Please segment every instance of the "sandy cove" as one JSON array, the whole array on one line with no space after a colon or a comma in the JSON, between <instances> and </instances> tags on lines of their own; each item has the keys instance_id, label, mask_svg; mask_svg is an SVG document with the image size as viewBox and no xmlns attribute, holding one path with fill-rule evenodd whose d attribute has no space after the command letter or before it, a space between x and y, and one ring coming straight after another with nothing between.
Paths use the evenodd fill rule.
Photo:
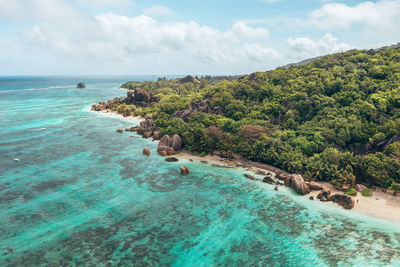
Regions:
<instances>
[{"instance_id":1,"label":"sandy cove","mask_svg":"<svg viewBox=\"0 0 400 267\"><path fill-rule=\"evenodd\" d=\"M378 190L370 189L373 194L371 197L364 197L359 192L355 198L355 206L353 210L378 218L388 220L393 222L400 223L400 196L393 196L392 192L384 193ZM253 173L262 175L268 172L275 173L278 169L272 166L265 164L244 159L239 159L229 160L216 156L206 155L208 156L201 157L187 151L183 151L175 156L187 159L206 162L211 164L234 167L241 167ZM342 194L344 193L334 188L334 186L327 182L318 182L331 191L333 194L338 193ZM315 200L313 201L318 201L316 198L320 191L312 191L309 195L303 196L306 198L313 196ZM332 205L337 206L337 204L330 202L326 202L327 205Z\"/></svg>"},{"instance_id":2,"label":"sandy cove","mask_svg":"<svg viewBox=\"0 0 400 267\"><path fill-rule=\"evenodd\" d=\"M373 194L371 197L364 197L359 192L355 198L355 206L353 210L378 218L388 220L393 222L400 223L400 196L395 196L390 192L384 193L378 190L370 189ZM225 159L215 155L207 155L203 157L198 156L188 151L183 151L176 155L177 158L182 158L190 160L194 160L202 162L206 161L212 165L227 167L240 167L259 175L264 175L268 172L275 173L282 170L269 165L241 158L232 160ZM145 119L142 117L125 117L115 111L103 111L98 113L100 113L107 116L121 119L122 118L137 123L139 123ZM334 188L330 183L324 182L318 182L326 188L328 188L333 194L342 192ZM315 200L320 191L311 191L310 195L303 196L307 198L313 196ZM337 206L334 202L327 202L326 205L333 205Z\"/></svg>"}]
</instances>

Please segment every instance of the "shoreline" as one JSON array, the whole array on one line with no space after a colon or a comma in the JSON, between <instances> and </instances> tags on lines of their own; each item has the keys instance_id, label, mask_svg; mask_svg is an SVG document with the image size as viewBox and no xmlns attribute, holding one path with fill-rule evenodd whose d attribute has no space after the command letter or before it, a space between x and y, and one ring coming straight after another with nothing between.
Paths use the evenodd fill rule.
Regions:
<instances>
[{"instance_id":1,"label":"shoreline","mask_svg":"<svg viewBox=\"0 0 400 267\"><path fill-rule=\"evenodd\" d=\"M389 193L384 193L378 190L370 189L373 194L371 197L364 197L358 192L357 196L353 197L355 201L355 206L351 211L359 212L364 215L371 216L377 219L384 219L396 223L400 223L400 196L394 196ZM277 170L282 171L275 167L265 164L256 162L241 158L239 159L228 160L215 155L208 155L201 157L194 154L189 151L183 150L175 157L191 160L210 163L212 166L219 167L241 168L258 175L264 175L269 172L275 175ZM331 190L332 194L339 193L344 194L343 192L336 189L328 182L317 182L326 188ZM318 201L317 196L321 190L316 190L307 195L303 196L299 195L299 196L307 199L311 196L315 197L313 201ZM326 204L340 208L340 206L332 202L327 202Z\"/></svg>"},{"instance_id":2,"label":"shoreline","mask_svg":"<svg viewBox=\"0 0 400 267\"><path fill-rule=\"evenodd\" d=\"M400 223L400 196L394 196L389 193L384 193L375 189L370 189L373 194L371 197L364 197L358 192L356 197L353 197L356 202L352 211L359 212L365 215L372 216L378 219L384 219L396 223ZM286 172L282 170L267 164L256 162L242 158L238 158L230 160L221 157L217 155L198 156L191 152L183 149L181 152L175 155L178 158L190 160L195 160L205 164L210 162L210 166L228 168L242 168L257 175L265 175L269 173L276 177L276 172ZM131 116L125 117L117 112L108 110L106 111L96 111L99 113L109 117L127 120L138 123L146 119L140 116L136 117ZM334 194L339 193L343 194L343 192L336 189L328 182L318 182ZM299 196L307 199L311 196L313 196L315 200L313 201L320 201L316 198L320 191L319 190L313 191L309 194L304 196L299 195ZM339 207L336 203L328 202L326 204ZM158 143L160 141L154 141Z\"/></svg>"},{"instance_id":3,"label":"shoreline","mask_svg":"<svg viewBox=\"0 0 400 267\"><path fill-rule=\"evenodd\" d=\"M125 117L121 114L116 111L107 110L101 111L96 111L90 110L91 112L95 112L102 115L113 118L123 119L131 121L138 123L145 120L143 117L139 116L135 117L136 116L131 116Z\"/></svg>"}]
</instances>

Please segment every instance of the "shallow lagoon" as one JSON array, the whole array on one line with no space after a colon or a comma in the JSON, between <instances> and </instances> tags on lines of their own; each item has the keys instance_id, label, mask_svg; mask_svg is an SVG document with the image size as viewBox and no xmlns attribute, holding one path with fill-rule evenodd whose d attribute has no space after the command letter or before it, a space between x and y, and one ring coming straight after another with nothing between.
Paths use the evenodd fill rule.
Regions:
<instances>
[{"instance_id":1,"label":"shallow lagoon","mask_svg":"<svg viewBox=\"0 0 400 267\"><path fill-rule=\"evenodd\" d=\"M55 78L0 80L0 266L7 266L111 265L160 266L269 266L375 266L400 265L400 227L394 224L298 196L289 189L281 187L279 192L274 192L272 186L246 179L243 174L246 170L219 168L195 162L167 163L155 153L157 144L131 133L117 134L115 129L133 126L131 121L109 117L89 111L90 104L127 93L117 88L129 77L103 79L93 78L86 80L87 89L77 89L73 86L83 78ZM183 177L179 174L179 168L183 163L191 169L191 175ZM148 158L140 154L146 146L153 154ZM137 79L150 79L155 77L133 77Z\"/></svg>"}]
</instances>

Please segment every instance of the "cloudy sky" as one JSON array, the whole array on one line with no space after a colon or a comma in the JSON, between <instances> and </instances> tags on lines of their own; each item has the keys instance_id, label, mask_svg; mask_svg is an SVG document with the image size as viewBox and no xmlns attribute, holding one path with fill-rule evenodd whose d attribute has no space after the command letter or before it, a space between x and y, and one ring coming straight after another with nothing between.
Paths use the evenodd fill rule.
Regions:
<instances>
[{"instance_id":1,"label":"cloudy sky","mask_svg":"<svg viewBox=\"0 0 400 267\"><path fill-rule=\"evenodd\" d=\"M400 42L400 0L360 1L356 0L200 0L6 0L0 0L0 75L90 75L115 74L240 74L267 70L307 58L355 48L375 48Z\"/></svg>"}]
</instances>

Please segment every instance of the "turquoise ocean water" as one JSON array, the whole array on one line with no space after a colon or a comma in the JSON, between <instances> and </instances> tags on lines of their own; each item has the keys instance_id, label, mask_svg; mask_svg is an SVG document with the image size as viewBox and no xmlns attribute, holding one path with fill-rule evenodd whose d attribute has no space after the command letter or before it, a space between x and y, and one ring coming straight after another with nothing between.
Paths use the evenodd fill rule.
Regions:
<instances>
[{"instance_id":1,"label":"turquoise ocean water","mask_svg":"<svg viewBox=\"0 0 400 267\"><path fill-rule=\"evenodd\" d=\"M0 79L0 266L305 266L400 266L400 226L360 214L298 196L289 189L281 187L279 192L273 191L273 186L248 180L243 175L246 170L219 168L197 162L182 161L177 163L167 163L155 153L157 144L131 133L117 134L115 129L135 126L132 121L110 117L89 111L91 104L127 94L118 86L128 80L148 80L156 77L139 77L65 78L61 77L4 77ZM182 178L178 169L183 163L190 168L191 174ZM150 148L152 155L148 158L141 154L144 147ZM81 81L86 83L87 89L75 89L75 84Z\"/></svg>"}]
</instances>

